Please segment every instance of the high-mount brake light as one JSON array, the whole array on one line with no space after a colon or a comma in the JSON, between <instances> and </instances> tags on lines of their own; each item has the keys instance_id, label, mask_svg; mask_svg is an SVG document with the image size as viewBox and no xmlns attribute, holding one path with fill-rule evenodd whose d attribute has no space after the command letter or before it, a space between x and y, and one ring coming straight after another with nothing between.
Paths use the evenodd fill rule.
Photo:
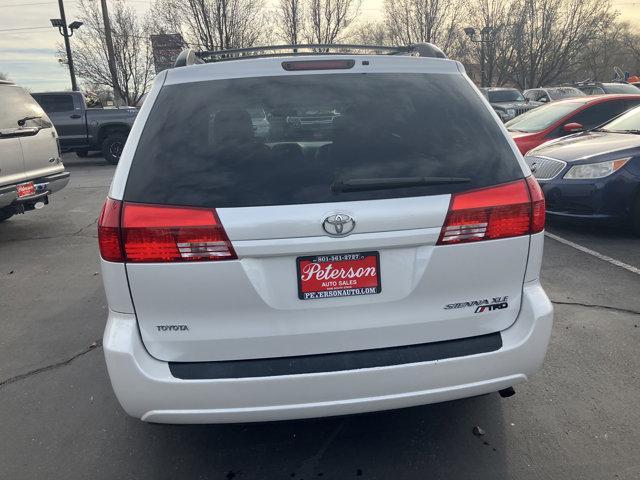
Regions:
<instances>
[{"instance_id":1,"label":"high-mount brake light","mask_svg":"<svg viewBox=\"0 0 640 480\"><path fill-rule=\"evenodd\" d=\"M105 260L136 263L166 262L216 261L238 258L214 209L151 205L119 202L107 198L101 219L109 220L109 225L99 222L99 238L101 254ZM108 216L104 213L117 210L118 214ZM117 227L113 226L114 217L118 219ZM121 249L116 253L115 244Z\"/></svg>"},{"instance_id":2,"label":"high-mount brake light","mask_svg":"<svg viewBox=\"0 0 640 480\"><path fill-rule=\"evenodd\" d=\"M290 61L282 62L282 66L284 70L289 71L319 70L327 70L350 69L355 65L355 60L351 59L346 60L323 60L301 61Z\"/></svg>"},{"instance_id":3,"label":"high-mount brake light","mask_svg":"<svg viewBox=\"0 0 640 480\"><path fill-rule=\"evenodd\" d=\"M496 186L455 194L452 197L448 213L437 244L442 245L463 243L520 236L537 233L544 229L545 213L544 196L536 180L531 176L524 179Z\"/></svg>"}]
</instances>

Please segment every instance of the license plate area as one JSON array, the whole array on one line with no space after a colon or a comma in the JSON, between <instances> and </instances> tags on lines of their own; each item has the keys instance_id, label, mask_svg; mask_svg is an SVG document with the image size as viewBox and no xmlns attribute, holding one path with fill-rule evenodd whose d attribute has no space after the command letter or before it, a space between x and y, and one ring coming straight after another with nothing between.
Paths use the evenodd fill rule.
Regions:
<instances>
[{"instance_id":1,"label":"license plate area","mask_svg":"<svg viewBox=\"0 0 640 480\"><path fill-rule=\"evenodd\" d=\"M298 297L302 300L307 300L368 295L381 293L381 284L379 252L367 252L318 255L300 257L296 258L298 285Z\"/></svg>"},{"instance_id":2,"label":"license plate area","mask_svg":"<svg viewBox=\"0 0 640 480\"><path fill-rule=\"evenodd\" d=\"M35 185L34 185L33 181L32 181L20 184L16 186L18 198L21 198L35 195L36 193Z\"/></svg>"}]
</instances>

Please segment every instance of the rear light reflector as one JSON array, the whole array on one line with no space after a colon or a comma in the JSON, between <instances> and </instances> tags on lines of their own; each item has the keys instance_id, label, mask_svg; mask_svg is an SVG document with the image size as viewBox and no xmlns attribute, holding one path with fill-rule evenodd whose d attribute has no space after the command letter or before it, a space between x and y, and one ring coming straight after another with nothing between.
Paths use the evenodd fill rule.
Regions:
<instances>
[{"instance_id":1,"label":"rear light reflector","mask_svg":"<svg viewBox=\"0 0 640 480\"><path fill-rule=\"evenodd\" d=\"M289 71L319 70L349 69L351 69L355 64L355 60L350 59L348 60L324 60L302 61L292 61L282 62L282 66L284 70Z\"/></svg>"},{"instance_id":2,"label":"rear light reflector","mask_svg":"<svg viewBox=\"0 0 640 480\"><path fill-rule=\"evenodd\" d=\"M530 176L526 178L531 198L532 206L532 210L531 233L538 233L544 230L546 213L546 207L544 194L540 186L534 176Z\"/></svg>"},{"instance_id":3,"label":"rear light reflector","mask_svg":"<svg viewBox=\"0 0 640 480\"><path fill-rule=\"evenodd\" d=\"M208 261L236 259L237 257L214 209L123 203L118 217L119 227L115 231L103 228L104 240L101 235L101 224L99 224L99 235L102 255L105 260L137 263L154 262L175 262ZM121 246L121 255L118 261L115 254L107 258L102 247L103 243L107 246L114 242ZM108 209L107 205L114 203L121 204L109 198L103 210ZM118 242L113 238L117 233Z\"/></svg>"},{"instance_id":4,"label":"rear light reflector","mask_svg":"<svg viewBox=\"0 0 640 480\"><path fill-rule=\"evenodd\" d=\"M122 202L107 197L98 221L98 235L100 252L103 259L112 262L124 262L124 256L120 232L120 223Z\"/></svg>"},{"instance_id":5,"label":"rear light reflector","mask_svg":"<svg viewBox=\"0 0 640 480\"><path fill-rule=\"evenodd\" d=\"M485 240L514 237L539 232L544 228L544 198L539 186L533 177L493 187L480 189L453 195L451 201L448 213L437 244L441 245L463 243Z\"/></svg>"}]
</instances>

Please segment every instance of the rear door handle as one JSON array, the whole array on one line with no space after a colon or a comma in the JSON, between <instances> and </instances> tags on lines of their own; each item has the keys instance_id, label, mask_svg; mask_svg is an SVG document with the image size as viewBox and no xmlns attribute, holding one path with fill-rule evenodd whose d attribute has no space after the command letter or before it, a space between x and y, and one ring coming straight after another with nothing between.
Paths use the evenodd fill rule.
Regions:
<instances>
[{"instance_id":1,"label":"rear door handle","mask_svg":"<svg viewBox=\"0 0 640 480\"><path fill-rule=\"evenodd\" d=\"M74 114L70 115L70 118L74 119L78 119L81 118L81 115L79 114Z\"/></svg>"}]
</instances>

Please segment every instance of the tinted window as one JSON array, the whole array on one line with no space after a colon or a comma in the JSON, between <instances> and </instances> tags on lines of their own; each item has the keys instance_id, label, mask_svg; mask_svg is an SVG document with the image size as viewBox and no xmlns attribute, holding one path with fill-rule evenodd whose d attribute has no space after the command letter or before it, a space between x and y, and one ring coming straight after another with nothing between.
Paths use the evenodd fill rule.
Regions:
<instances>
[{"instance_id":1,"label":"tinted window","mask_svg":"<svg viewBox=\"0 0 640 480\"><path fill-rule=\"evenodd\" d=\"M624 84L609 84L605 85L606 93L613 94L636 94L640 93L636 87L630 84Z\"/></svg>"},{"instance_id":2,"label":"tinted window","mask_svg":"<svg viewBox=\"0 0 640 480\"><path fill-rule=\"evenodd\" d=\"M35 94L34 97L47 113L64 112L74 111L73 99L71 95L66 95L62 94L58 95L54 94L41 95Z\"/></svg>"},{"instance_id":3,"label":"tinted window","mask_svg":"<svg viewBox=\"0 0 640 480\"><path fill-rule=\"evenodd\" d=\"M40 117L25 121L25 127L31 127L35 126L46 127L51 126L45 117L46 117L42 109L26 91L20 87L13 85L0 85L0 130L19 128L18 121L29 117Z\"/></svg>"},{"instance_id":4,"label":"tinted window","mask_svg":"<svg viewBox=\"0 0 640 480\"><path fill-rule=\"evenodd\" d=\"M498 103L515 102L524 101L523 95L517 90L493 90L487 92L490 103Z\"/></svg>"},{"instance_id":5,"label":"tinted window","mask_svg":"<svg viewBox=\"0 0 640 480\"><path fill-rule=\"evenodd\" d=\"M605 94L605 90L600 87L583 87L581 90L588 95L596 95Z\"/></svg>"},{"instance_id":6,"label":"tinted window","mask_svg":"<svg viewBox=\"0 0 640 480\"><path fill-rule=\"evenodd\" d=\"M585 102L565 102L561 103L556 103L545 105L529 111L521 115L506 123L505 125L510 131L531 132L537 132L542 131L573 111L584 105Z\"/></svg>"},{"instance_id":7,"label":"tinted window","mask_svg":"<svg viewBox=\"0 0 640 480\"><path fill-rule=\"evenodd\" d=\"M222 80L167 86L162 89L149 116L134 157L125 192L125 200L137 202L223 207L314 203L401 197L444 193L505 182L522 177L522 173L506 140L492 116L462 76L410 74L330 74ZM331 191L333 182L344 180L425 177L469 177L472 181L464 184L351 192ZM266 122L254 114L262 111L266 113Z\"/></svg>"},{"instance_id":8,"label":"tinted window","mask_svg":"<svg viewBox=\"0 0 640 480\"><path fill-rule=\"evenodd\" d=\"M536 100L538 92L537 90L529 90L531 91L524 92L523 96L527 99L532 100Z\"/></svg>"},{"instance_id":9,"label":"tinted window","mask_svg":"<svg viewBox=\"0 0 640 480\"><path fill-rule=\"evenodd\" d=\"M585 129L591 129L609 120L623 112L627 109L624 100L616 100L596 104L588 107L584 110L576 114L566 121L566 123L573 122L579 123L584 126Z\"/></svg>"},{"instance_id":10,"label":"tinted window","mask_svg":"<svg viewBox=\"0 0 640 480\"><path fill-rule=\"evenodd\" d=\"M559 99L585 96L585 94L576 88L570 87L557 87L559 88L548 89L549 94L550 94L552 99L556 100Z\"/></svg>"}]
</instances>

